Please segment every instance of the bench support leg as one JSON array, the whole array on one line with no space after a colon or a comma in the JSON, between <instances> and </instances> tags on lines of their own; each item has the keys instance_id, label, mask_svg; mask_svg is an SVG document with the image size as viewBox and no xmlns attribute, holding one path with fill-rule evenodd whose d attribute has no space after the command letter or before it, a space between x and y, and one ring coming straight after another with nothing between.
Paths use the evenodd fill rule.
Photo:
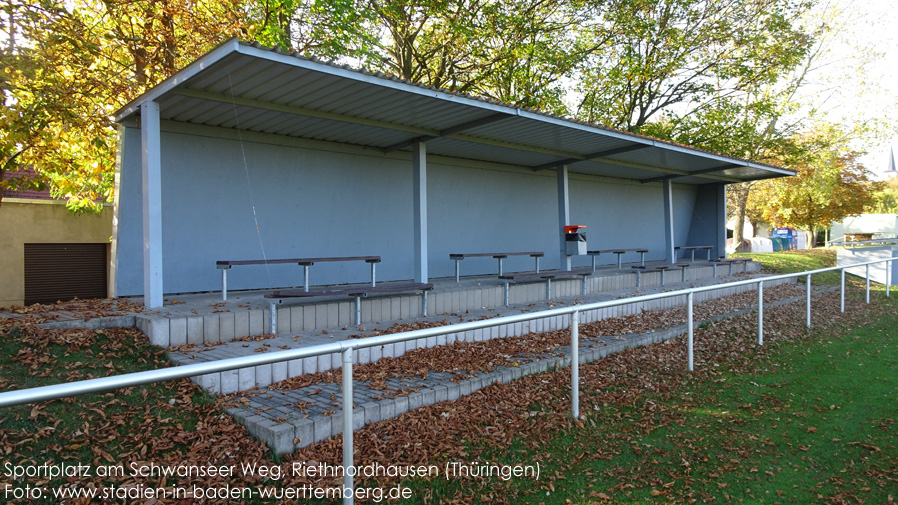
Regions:
<instances>
[{"instance_id":1,"label":"bench support leg","mask_svg":"<svg viewBox=\"0 0 898 505\"><path fill-rule=\"evenodd\" d=\"M309 292L309 266L307 265L303 265L304 275L304 290L305 292Z\"/></svg>"},{"instance_id":2,"label":"bench support leg","mask_svg":"<svg viewBox=\"0 0 898 505\"><path fill-rule=\"evenodd\" d=\"M693 248L691 251L691 262L694 263L695 261L695 251Z\"/></svg>"},{"instance_id":3,"label":"bench support leg","mask_svg":"<svg viewBox=\"0 0 898 505\"><path fill-rule=\"evenodd\" d=\"M645 264L645 253L643 252L641 252L641 258L640 262L641 266L644 266Z\"/></svg>"},{"instance_id":4,"label":"bench support leg","mask_svg":"<svg viewBox=\"0 0 898 505\"><path fill-rule=\"evenodd\" d=\"M277 334L277 305L273 302L269 303L270 315L269 319L270 321L270 331L269 333L273 334Z\"/></svg>"},{"instance_id":5,"label":"bench support leg","mask_svg":"<svg viewBox=\"0 0 898 505\"><path fill-rule=\"evenodd\" d=\"M227 271L226 269L222 269L222 301L227 301Z\"/></svg>"},{"instance_id":6,"label":"bench support leg","mask_svg":"<svg viewBox=\"0 0 898 505\"><path fill-rule=\"evenodd\" d=\"M682 271L681 278L681 283L685 283L686 282L686 278L685 274L686 268L681 268L681 273Z\"/></svg>"},{"instance_id":7,"label":"bench support leg","mask_svg":"<svg viewBox=\"0 0 898 505\"><path fill-rule=\"evenodd\" d=\"M661 269L661 286L664 286L665 282L665 270L663 269Z\"/></svg>"},{"instance_id":8,"label":"bench support leg","mask_svg":"<svg viewBox=\"0 0 898 505\"><path fill-rule=\"evenodd\" d=\"M592 261L592 271L595 272L596 270L596 255L591 255Z\"/></svg>"},{"instance_id":9,"label":"bench support leg","mask_svg":"<svg viewBox=\"0 0 898 505\"><path fill-rule=\"evenodd\" d=\"M617 268L620 269L622 268L622 255L623 254L619 253L617 255L617 260L618 260L617 264Z\"/></svg>"},{"instance_id":10,"label":"bench support leg","mask_svg":"<svg viewBox=\"0 0 898 505\"><path fill-rule=\"evenodd\" d=\"M728 271L728 276L732 276L732 262L731 262L727 264L729 268Z\"/></svg>"},{"instance_id":11,"label":"bench support leg","mask_svg":"<svg viewBox=\"0 0 898 505\"><path fill-rule=\"evenodd\" d=\"M427 318L428 314L428 292L423 290L422 295L422 316Z\"/></svg>"},{"instance_id":12,"label":"bench support leg","mask_svg":"<svg viewBox=\"0 0 898 505\"><path fill-rule=\"evenodd\" d=\"M717 273L717 263L713 263L713 277L716 278L717 278L718 274Z\"/></svg>"},{"instance_id":13,"label":"bench support leg","mask_svg":"<svg viewBox=\"0 0 898 505\"><path fill-rule=\"evenodd\" d=\"M536 256L535 259L535 269L536 273L540 273L539 256Z\"/></svg>"},{"instance_id":14,"label":"bench support leg","mask_svg":"<svg viewBox=\"0 0 898 505\"><path fill-rule=\"evenodd\" d=\"M374 287L376 286L376 263L372 262L371 265L371 286Z\"/></svg>"},{"instance_id":15,"label":"bench support leg","mask_svg":"<svg viewBox=\"0 0 898 505\"><path fill-rule=\"evenodd\" d=\"M498 266L499 274L500 276L504 274L503 269L503 258L498 258Z\"/></svg>"},{"instance_id":16,"label":"bench support leg","mask_svg":"<svg viewBox=\"0 0 898 505\"><path fill-rule=\"evenodd\" d=\"M550 300L552 299L552 281L551 279L547 279L547 299Z\"/></svg>"},{"instance_id":17,"label":"bench support leg","mask_svg":"<svg viewBox=\"0 0 898 505\"><path fill-rule=\"evenodd\" d=\"M707 254L707 261L709 261L710 263L711 257L711 248L709 248L706 250Z\"/></svg>"},{"instance_id":18,"label":"bench support leg","mask_svg":"<svg viewBox=\"0 0 898 505\"><path fill-rule=\"evenodd\" d=\"M355 325L357 326L361 324L360 322L361 316L361 297L356 295L355 300Z\"/></svg>"},{"instance_id":19,"label":"bench support leg","mask_svg":"<svg viewBox=\"0 0 898 505\"><path fill-rule=\"evenodd\" d=\"M505 281L504 286L504 304L506 307L509 306L509 283Z\"/></svg>"},{"instance_id":20,"label":"bench support leg","mask_svg":"<svg viewBox=\"0 0 898 505\"><path fill-rule=\"evenodd\" d=\"M587 276L582 276L581 279L581 295L585 296L586 294L586 284Z\"/></svg>"},{"instance_id":21,"label":"bench support leg","mask_svg":"<svg viewBox=\"0 0 898 505\"><path fill-rule=\"evenodd\" d=\"M460 261L459 259L455 259L455 277L456 283L460 283Z\"/></svg>"},{"instance_id":22,"label":"bench support leg","mask_svg":"<svg viewBox=\"0 0 898 505\"><path fill-rule=\"evenodd\" d=\"M636 287L639 288L641 287L641 270L636 270L635 272L637 276L637 280Z\"/></svg>"}]
</instances>

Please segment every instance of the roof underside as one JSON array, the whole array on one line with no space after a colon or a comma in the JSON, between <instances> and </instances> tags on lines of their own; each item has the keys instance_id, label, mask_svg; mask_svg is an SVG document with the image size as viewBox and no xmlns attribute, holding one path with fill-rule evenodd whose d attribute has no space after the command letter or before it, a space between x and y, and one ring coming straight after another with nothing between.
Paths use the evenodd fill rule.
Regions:
<instances>
[{"instance_id":1,"label":"roof underside","mask_svg":"<svg viewBox=\"0 0 898 505\"><path fill-rule=\"evenodd\" d=\"M232 38L119 111L115 119L119 121L138 113L140 104L153 99L160 105L160 117L165 120L357 145L386 151L408 150L414 142L426 141L428 154L524 166L538 171L566 164L571 172L650 182L672 177L685 184L729 183L790 175L794 172L771 166L742 160L471 97L462 96L242 43Z\"/></svg>"}]
</instances>

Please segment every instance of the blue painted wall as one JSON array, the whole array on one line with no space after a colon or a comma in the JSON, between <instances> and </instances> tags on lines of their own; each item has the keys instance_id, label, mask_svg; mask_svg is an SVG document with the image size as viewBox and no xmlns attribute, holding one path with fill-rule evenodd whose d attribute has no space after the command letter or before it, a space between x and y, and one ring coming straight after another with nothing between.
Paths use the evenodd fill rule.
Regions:
<instances>
[{"instance_id":1,"label":"blue painted wall","mask_svg":"<svg viewBox=\"0 0 898 505\"><path fill-rule=\"evenodd\" d=\"M162 151L164 292L171 293L220 290L220 271L215 268L215 260L262 259L292 257L380 255L384 261L377 268L379 280L412 279L412 168L408 153L385 154L364 148L246 133L239 142L234 131L163 122ZM556 172L433 157L428 158L429 269L431 278L454 275L454 263L447 258L450 253L539 250L547 253L543 264L555 269L559 261L559 230ZM648 259L661 259L664 240L661 185L570 174L571 223L588 225L589 249L648 247L652 252ZM125 127L120 168L115 287L117 296L142 295L142 245L140 129ZM302 269L295 265L234 267L229 273L229 290L294 286L302 284ZM694 186L674 186L676 245L694 240L689 228L701 221L692 212L708 206L695 203L711 194ZM317 264L310 269L311 284L362 282L369 279L369 266L362 262ZM495 259L469 259L462 263L462 274L495 273ZM529 256L507 259L507 271L533 269ZM574 259L574 266L590 264L587 257Z\"/></svg>"}]
</instances>

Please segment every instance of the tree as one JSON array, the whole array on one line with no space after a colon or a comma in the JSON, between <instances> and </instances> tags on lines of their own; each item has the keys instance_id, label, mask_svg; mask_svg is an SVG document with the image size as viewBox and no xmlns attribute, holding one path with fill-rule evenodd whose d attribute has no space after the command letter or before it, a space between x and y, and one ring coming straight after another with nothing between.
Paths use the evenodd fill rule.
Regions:
<instances>
[{"instance_id":1,"label":"tree","mask_svg":"<svg viewBox=\"0 0 898 505\"><path fill-rule=\"evenodd\" d=\"M700 0L610 0L603 14L603 23L594 28L592 36L603 40L603 46L590 61L581 78L582 97L578 107L578 117L635 133L660 113L677 108L677 117L686 117L750 89L758 89L775 82L802 62L813 38L797 22L808 7L808 3L785 0L723 0L711 2Z\"/></svg>"},{"instance_id":2,"label":"tree","mask_svg":"<svg viewBox=\"0 0 898 505\"><path fill-rule=\"evenodd\" d=\"M782 165L797 171L797 176L762 181L758 182L749 199L748 205L763 216L764 220L776 226L783 226L810 230L813 247L817 229L828 228L832 222L840 221L847 217L862 213L876 191L881 190L881 184L871 181L871 173L857 161L861 153L852 151L845 146L845 136L837 128L822 126L809 135L805 135L795 143L798 147L789 158L782 160Z\"/></svg>"},{"instance_id":3,"label":"tree","mask_svg":"<svg viewBox=\"0 0 898 505\"><path fill-rule=\"evenodd\" d=\"M873 190L872 199L864 208L864 213L893 213L898 214L898 178L892 178L887 181L883 182L878 190Z\"/></svg>"},{"instance_id":4,"label":"tree","mask_svg":"<svg viewBox=\"0 0 898 505\"><path fill-rule=\"evenodd\" d=\"M104 202L111 200L116 136L112 121L113 112L150 87L161 81L220 41L245 28L235 5L225 0L214 2L197 2L189 0L163 0L151 2L134 2L126 0L82 1L70 8L68 2L49 0L39 3L11 0L5 6L7 32L17 34L1 54L3 104L0 115L3 133L0 137L0 169L17 171L26 166L32 167L42 180L21 182L34 185L49 184L53 196L66 198L70 209L77 211L98 211Z\"/></svg>"},{"instance_id":5,"label":"tree","mask_svg":"<svg viewBox=\"0 0 898 505\"><path fill-rule=\"evenodd\" d=\"M560 82L566 76L571 76L578 65L596 49L580 44L576 35L587 19L586 12L576 3L563 0L528 0L520 3L508 0L393 1L369 0L368 4L383 42L378 49L379 57L367 60L369 67L412 81L453 91L476 94L514 105L546 109L556 113L566 113L567 109L563 99L565 91Z\"/></svg>"}]
</instances>

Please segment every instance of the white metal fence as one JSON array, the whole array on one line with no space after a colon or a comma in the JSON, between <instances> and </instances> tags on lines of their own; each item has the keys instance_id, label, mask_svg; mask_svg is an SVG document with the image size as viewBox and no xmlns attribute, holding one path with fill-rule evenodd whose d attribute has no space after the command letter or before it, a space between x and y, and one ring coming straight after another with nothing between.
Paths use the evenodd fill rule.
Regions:
<instances>
[{"instance_id":1,"label":"white metal fence","mask_svg":"<svg viewBox=\"0 0 898 505\"><path fill-rule=\"evenodd\" d=\"M22 404L56 399L231 370L329 354L340 352L342 357L343 465L346 469L353 465L353 406L345 400L353 398L353 354L360 349L461 332L564 315L570 315L571 347L571 381L572 415L579 418L579 320L581 312L685 295L687 301L687 342L688 370L693 371L693 301L695 293L730 288L735 286L757 284L758 298L758 345L764 344L763 312L763 289L766 282L799 277L806 277L806 325L811 327L811 279L814 274L840 270L840 310L845 311L845 269L851 267L866 266L866 302L870 303L870 265L886 262L886 295L890 296L892 262L898 258L888 258L802 272L765 277L573 306L497 318L359 339L355 339L297 349L182 366L0 393L0 408ZM354 478L349 472L344 472L345 503L353 503Z\"/></svg>"}]
</instances>

